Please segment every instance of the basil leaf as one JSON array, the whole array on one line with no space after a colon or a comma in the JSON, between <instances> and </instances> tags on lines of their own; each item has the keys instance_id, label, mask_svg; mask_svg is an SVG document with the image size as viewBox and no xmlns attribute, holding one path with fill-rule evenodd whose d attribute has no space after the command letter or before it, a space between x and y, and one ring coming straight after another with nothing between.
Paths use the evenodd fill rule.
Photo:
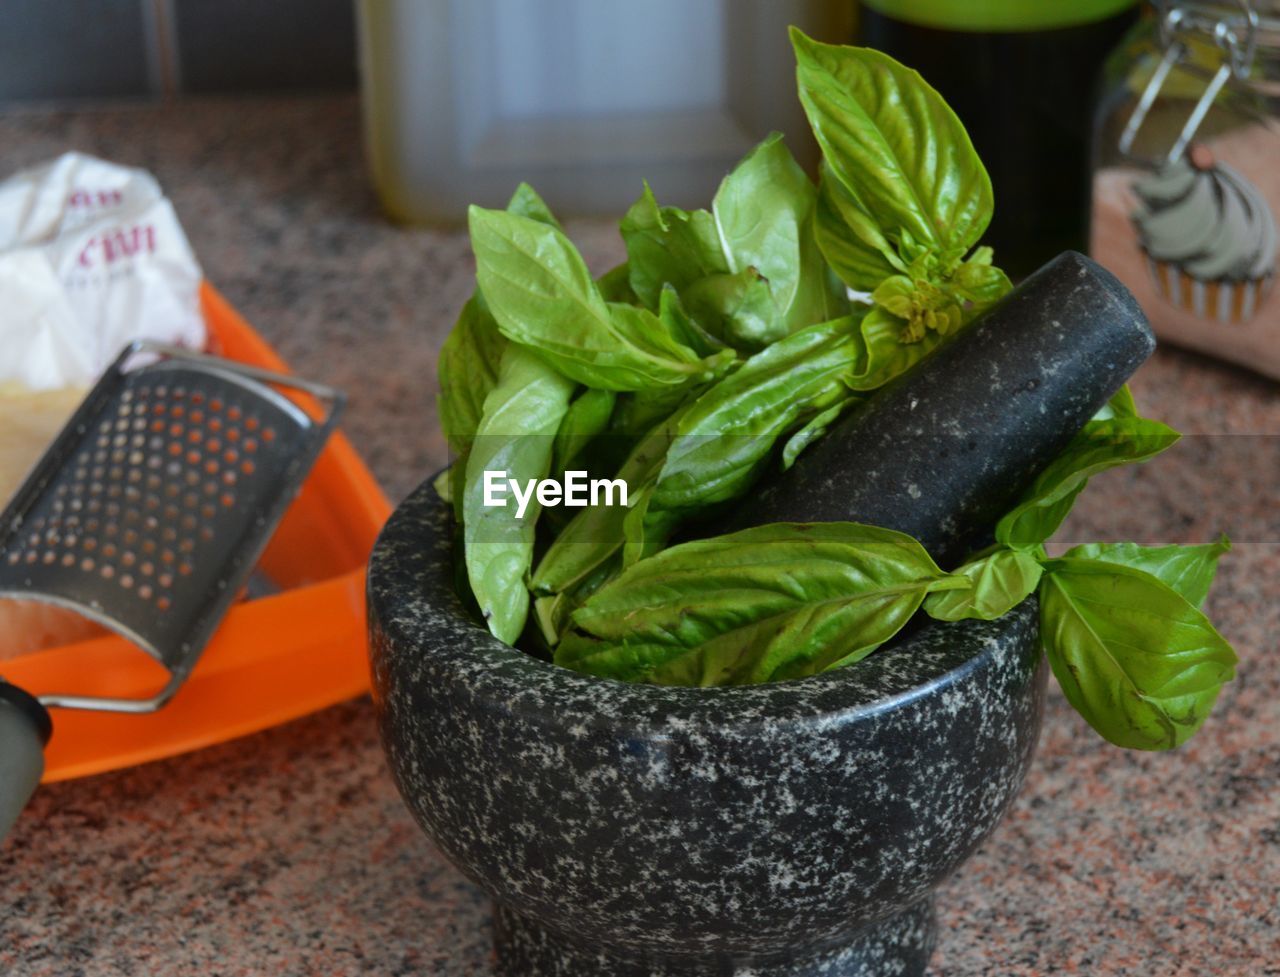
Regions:
<instances>
[{"instance_id":1,"label":"basil leaf","mask_svg":"<svg viewBox=\"0 0 1280 977\"><path fill-rule=\"evenodd\" d=\"M1105 420L1120 417L1139 417L1139 412L1129 386L1125 384L1108 401L1106 405L1094 416L1093 420Z\"/></svg>"},{"instance_id":2,"label":"basil leaf","mask_svg":"<svg viewBox=\"0 0 1280 977\"><path fill-rule=\"evenodd\" d=\"M870 49L821 44L792 27L791 37L797 60L799 95L811 126L831 169L868 214L884 229L904 228L920 244L967 249L979 241L994 211L991 183L962 124L937 92L918 75L882 53Z\"/></svg>"},{"instance_id":3,"label":"basil leaf","mask_svg":"<svg viewBox=\"0 0 1280 977\"><path fill-rule=\"evenodd\" d=\"M491 633L508 644L514 644L524 627L530 600L525 581L532 557L537 516L536 498L520 520L511 499L505 507L484 506L484 470L504 470L514 479L546 478L550 466L554 437L568 408L575 385L530 350L511 344L502 357L498 381L485 400L483 415L467 461L464 493L462 501L464 554L470 586Z\"/></svg>"},{"instance_id":4,"label":"basil leaf","mask_svg":"<svg viewBox=\"0 0 1280 977\"><path fill-rule=\"evenodd\" d=\"M705 276L682 291L683 301L689 312L701 326L718 340L736 349L747 351L758 351L786 335L787 329L774 301L768 281L751 265L738 272Z\"/></svg>"},{"instance_id":5,"label":"basil leaf","mask_svg":"<svg viewBox=\"0 0 1280 977\"><path fill-rule=\"evenodd\" d=\"M804 266L814 265L819 269L815 278L820 279L821 297L813 299L813 312L807 313L803 319L793 316L788 316L788 327L792 332L807 325L848 316L856 310L860 316L863 303L856 303L851 299L848 288L826 261L818 244L817 235L818 212L816 205L805 228L805 235L802 242L801 261ZM816 281L813 288L819 287Z\"/></svg>"},{"instance_id":6,"label":"basil leaf","mask_svg":"<svg viewBox=\"0 0 1280 977\"><path fill-rule=\"evenodd\" d=\"M540 636L548 648L553 648L559 643L561 635L571 613L568 609L569 595L563 593L533 598L533 616Z\"/></svg>"},{"instance_id":7,"label":"basil leaf","mask_svg":"<svg viewBox=\"0 0 1280 977\"><path fill-rule=\"evenodd\" d=\"M578 512L555 538L535 569L529 587L537 597L547 597L571 592L619 554L623 546L623 523L630 509L622 506L590 506ZM636 497L638 483L627 478L630 500ZM626 478L625 468L615 477Z\"/></svg>"},{"instance_id":8,"label":"basil leaf","mask_svg":"<svg viewBox=\"0 0 1280 977\"><path fill-rule=\"evenodd\" d=\"M945 621L957 621L967 619L995 620L1019 604L1034 592L1040 581L1042 568L1035 556L1026 552L1001 548L985 556L967 563L953 572L971 582L971 587L931 594L925 603L925 611L933 618Z\"/></svg>"},{"instance_id":9,"label":"basil leaf","mask_svg":"<svg viewBox=\"0 0 1280 977\"><path fill-rule=\"evenodd\" d=\"M1116 417L1088 422L1060 455L1044 469L1016 506L999 521L995 533L996 541L1017 549L1032 549L1047 540L1058 528L1070 510L1076 497L1093 475L1113 467L1145 461L1168 448L1178 440L1179 434L1160 422L1138 417Z\"/></svg>"},{"instance_id":10,"label":"basil leaf","mask_svg":"<svg viewBox=\"0 0 1280 977\"><path fill-rule=\"evenodd\" d=\"M972 256L957 267L948 280L947 285L952 292L970 303L965 315L966 322L992 306L1012 290L1012 282L1002 270L992 265L993 253L990 247L980 247L975 250Z\"/></svg>"},{"instance_id":11,"label":"basil leaf","mask_svg":"<svg viewBox=\"0 0 1280 977\"><path fill-rule=\"evenodd\" d=\"M712 213L729 272L735 272L753 264L778 288L780 299L790 300L798 283L798 256L801 226L813 206L816 194L813 186L785 146L780 133L774 132L749 152L721 182L712 204Z\"/></svg>"},{"instance_id":12,"label":"basil leaf","mask_svg":"<svg viewBox=\"0 0 1280 977\"><path fill-rule=\"evenodd\" d=\"M752 357L738 369L704 391L680 418L652 491L637 498L627 528L628 544L624 561L628 565L664 545L672 532L693 512L741 497L767 469L776 442L812 417L846 401L850 395L844 380L860 359L861 349L852 319L847 318L803 328Z\"/></svg>"},{"instance_id":13,"label":"basil leaf","mask_svg":"<svg viewBox=\"0 0 1280 977\"><path fill-rule=\"evenodd\" d=\"M1105 739L1119 746L1147 750L1173 749L1192 735L1206 719L1223 684L1233 676L1237 656L1204 615L1179 594L1148 573L1125 566L1084 559L1049 560L1040 593L1042 639L1051 665L1068 700Z\"/></svg>"},{"instance_id":14,"label":"basil leaf","mask_svg":"<svg viewBox=\"0 0 1280 977\"><path fill-rule=\"evenodd\" d=\"M451 477L451 469L447 468L439 473L432 481L432 486L441 500L447 504L453 505L454 501L453 490L453 485Z\"/></svg>"},{"instance_id":15,"label":"basil leaf","mask_svg":"<svg viewBox=\"0 0 1280 977\"><path fill-rule=\"evenodd\" d=\"M903 321L882 307L874 306L862 319L859 327L864 349L864 354L857 368L847 381L850 388L857 391L868 391L877 389L908 370L927 356L944 338L938 332L927 332L919 342L905 343L899 340L903 330Z\"/></svg>"},{"instance_id":16,"label":"basil leaf","mask_svg":"<svg viewBox=\"0 0 1280 977\"><path fill-rule=\"evenodd\" d=\"M547 648L552 649L559 643L573 613L585 599L620 572L620 562L616 559L610 559L600 564L589 576L569 590L558 593L535 597L533 603L535 620L539 633Z\"/></svg>"},{"instance_id":17,"label":"basil leaf","mask_svg":"<svg viewBox=\"0 0 1280 977\"><path fill-rule=\"evenodd\" d=\"M582 509L555 538L537 566L530 585L536 596L549 596L570 591L579 586L619 553L623 545L623 524L629 508L620 506L593 506ZM660 469L684 407L670 415L643 437L627 457L614 477L624 479L629 487L629 502L634 505L643 488L655 479Z\"/></svg>"},{"instance_id":18,"label":"basil leaf","mask_svg":"<svg viewBox=\"0 0 1280 977\"><path fill-rule=\"evenodd\" d=\"M647 182L642 195L628 211L621 222L620 231L626 245L632 289L646 307L656 310L663 286L668 284L681 292L694 282L708 275L729 273L730 269L723 253L714 220L708 211L687 212L673 207L660 207Z\"/></svg>"},{"instance_id":19,"label":"basil leaf","mask_svg":"<svg viewBox=\"0 0 1280 977\"><path fill-rule=\"evenodd\" d=\"M906 271L906 266L897 255L877 223L823 161L820 166L819 194L816 211L816 241L822 254L842 281L855 290L871 292L886 278Z\"/></svg>"},{"instance_id":20,"label":"basil leaf","mask_svg":"<svg viewBox=\"0 0 1280 977\"><path fill-rule=\"evenodd\" d=\"M862 356L852 320L844 319L808 327L767 348L675 410L645 436L627 458L616 475L627 480L630 506L586 509L576 515L552 543L535 572L532 585L539 595L557 594L573 587L625 547L627 565L660 548L690 515L744 495L766 469L776 443L803 420L845 401L849 394L843 379Z\"/></svg>"},{"instance_id":21,"label":"basil leaf","mask_svg":"<svg viewBox=\"0 0 1280 977\"><path fill-rule=\"evenodd\" d=\"M1229 539L1224 535L1214 543L1195 545L1174 545L1154 547L1144 547L1131 542L1086 544L1072 548L1064 554L1064 558L1087 559L1123 565L1149 573L1178 593L1196 608L1203 607L1215 577L1219 558L1231 548Z\"/></svg>"},{"instance_id":22,"label":"basil leaf","mask_svg":"<svg viewBox=\"0 0 1280 977\"><path fill-rule=\"evenodd\" d=\"M658 387L620 395L610 427L612 437L608 446L609 453L619 461L627 454L637 438L646 434L686 403L694 399L711 384L738 365L737 356L733 350L721 346L717 352L708 352L704 361L708 372L679 386ZM659 317L667 331L677 336L684 336L686 329L700 344L704 336L696 334L698 327L686 318L674 316L667 295L674 296L674 290L668 288L664 292L663 302L667 312Z\"/></svg>"},{"instance_id":23,"label":"basil leaf","mask_svg":"<svg viewBox=\"0 0 1280 977\"><path fill-rule=\"evenodd\" d=\"M453 328L443 343L438 362L439 393L437 403L441 424L451 449L459 455L465 454L480 422L485 399L497 381L499 362L509 342L501 334L481 295L476 293L466 302Z\"/></svg>"},{"instance_id":24,"label":"basil leaf","mask_svg":"<svg viewBox=\"0 0 1280 977\"><path fill-rule=\"evenodd\" d=\"M627 262L623 262L608 271L597 279L597 286L603 298L608 302L618 302L630 304L638 304L639 300L632 289L630 283L630 270Z\"/></svg>"},{"instance_id":25,"label":"basil leaf","mask_svg":"<svg viewBox=\"0 0 1280 977\"><path fill-rule=\"evenodd\" d=\"M659 317L671 335L678 341L688 346L704 357L714 354L726 349L725 344L705 329L687 313L677 291L671 285L665 285L661 291L659 301Z\"/></svg>"},{"instance_id":26,"label":"basil leaf","mask_svg":"<svg viewBox=\"0 0 1280 977\"><path fill-rule=\"evenodd\" d=\"M455 501L455 516L461 522L461 507L467 455L482 415L485 400L497 381L500 360L509 342L500 332L478 289L463 307L458 320L442 346L437 368L439 387L437 402L442 428L455 457L448 476L450 497ZM540 196L526 183L520 183L508 204L507 211L558 227L558 223Z\"/></svg>"},{"instance_id":27,"label":"basil leaf","mask_svg":"<svg viewBox=\"0 0 1280 977\"><path fill-rule=\"evenodd\" d=\"M781 133L772 133L746 156L721 183L711 208L729 273L738 273L753 267L767 282L780 324L775 338L795 329L835 317L829 314L837 307L811 233L817 191L784 144Z\"/></svg>"},{"instance_id":28,"label":"basil leaf","mask_svg":"<svg viewBox=\"0 0 1280 977\"><path fill-rule=\"evenodd\" d=\"M595 390L587 388L570 405L556 433L553 448L551 471L563 472L570 468L590 442L607 428L618 395L611 391Z\"/></svg>"},{"instance_id":29,"label":"basil leaf","mask_svg":"<svg viewBox=\"0 0 1280 977\"><path fill-rule=\"evenodd\" d=\"M732 352L726 356L704 359L673 336L666 321L645 308L621 303L608 303L614 330L625 342L655 358L676 361L691 359L699 364L699 370L686 375L681 382L686 383L705 378L709 373L723 369L725 362L734 358Z\"/></svg>"},{"instance_id":30,"label":"basil leaf","mask_svg":"<svg viewBox=\"0 0 1280 977\"><path fill-rule=\"evenodd\" d=\"M622 452L624 457L634 445L635 441L647 434L656 426L668 418L686 403L692 401L706 388L707 384L691 384L678 387L664 387L651 390L619 395L618 405L610 426L610 431L616 441L627 444L627 451Z\"/></svg>"},{"instance_id":31,"label":"basil leaf","mask_svg":"<svg viewBox=\"0 0 1280 977\"><path fill-rule=\"evenodd\" d=\"M824 435L844 411L861 402L861 398L854 396L848 396L831 407L818 413L801 428L789 437L783 448L781 466L783 470L789 469L801 453L810 445Z\"/></svg>"},{"instance_id":32,"label":"basil leaf","mask_svg":"<svg viewBox=\"0 0 1280 977\"><path fill-rule=\"evenodd\" d=\"M546 203L534 189L526 182L521 182L517 187L505 210L509 213L528 218L550 226L562 232L563 228Z\"/></svg>"},{"instance_id":33,"label":"basil leaf","mask_svg":"<svg viewBox=\"0 0 1280 977\"><path fill-rule=\"evenodd\" d=\"M827 273L813 234L816 190L776 132L748 153L722 181L709 212L659 207L649 186L621 223L627 245L632 287L645 306L655 309L664 287L675 287L692 315L709 332L735 348L757 350L792 330L833 317L843 308L843 296Z\"/></svg>"},{"instance_id":34,"label":"basil leaf","mask_svg":"<svg viewBox=\"0 0 1280 977\"><path fill-rule=\"evenodd\" d=\"M853 320L846 318L810 326L791 335L749 358L741 367L704 391L679 420L658 479L655 502L667 508L691 508L736 498L762 470L770 447L799 419L828 409L849 396L843 380L862 355Z\"/></svg>"},{"instance_id":35,"label":"basil leaf","mask_svg":"<svg viewBox=\"0 0 1280 977\"><path fill-rule=\"evenodd\" d=\"M587 386L615 391L643 389L650 386L679 384L707 369L694 351L674 343L664 344L665 354L654 352L650 344L638 345L632 321L618 318L615 310L623 307L606 304L577 250L559 229L521 216L471 206L469 213L472 245L476 255L478 284L502 333L515 342L534 348L562 374Z\"/></svg>"},{"instance_id":36,"label":"basil leaf","mask_svg":"<svg viewBox=\"0 0 1280 977\"><path fill-rule=\"evenodd\" d=\"M930 590L956 584L936 566L917 541L898 532L851 523L817 524L775 524L679 545L634 565L589 598L573 615L573 625L582 633L567 635L556 652L556 662L589 673L627 680L680 685L733 685L799 677L860 660L901 629Z\"/></svg>"}]
</instances>

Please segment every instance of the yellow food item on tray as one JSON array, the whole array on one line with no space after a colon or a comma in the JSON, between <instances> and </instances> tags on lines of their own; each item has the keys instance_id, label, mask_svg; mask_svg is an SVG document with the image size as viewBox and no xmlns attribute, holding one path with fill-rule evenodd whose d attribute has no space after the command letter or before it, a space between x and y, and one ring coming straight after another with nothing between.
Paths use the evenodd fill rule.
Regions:
<instances>
[{"instance_id":1,"label":"yellow food item on tray","mask_svg":"<svg viewBox=\"0 0 1280 977\"><path fill-rule=\"evenodd\" d=\"M85 390L74 388L37 392L11 387L0 388L0 508L6 506L31 469L83 399ZM74 611L32 601L0 598L0 660L42 649L89 638L106 632Z\"/></svg>"},{"instance_id":2,"label":"yellow food item on tray","mask_svg":"<svg viewBox=\"0 0 1280 977\"><path fill-rule=\"evenodd\" d=\"M64 425L87 392L76 387L46 391L32 391L11 385L0 385L0 507L7 505L29 471Z\"/></svg>"}]
</instances>

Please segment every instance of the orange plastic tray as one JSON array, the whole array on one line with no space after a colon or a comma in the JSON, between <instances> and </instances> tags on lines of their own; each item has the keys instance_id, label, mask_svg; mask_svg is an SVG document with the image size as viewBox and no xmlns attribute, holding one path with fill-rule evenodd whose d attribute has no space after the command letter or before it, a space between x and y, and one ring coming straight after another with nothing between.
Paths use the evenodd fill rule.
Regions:
<instances>
[{"instance_id":1,"label":"orange plastic tray","mask_svg":"<svg viewBox=\"0 0 1280 977\"><path fill-rule=\"evenodd\" d=\"M168 705L154 714L137 716L70 710L54 710L55 733L46 751L45 782L84 776L194 750L276 725L362 693L369 688L364 621L364 565L391 506L347 439L339 432L332 436L263 555L259 568L282 590L232 607L184 686ZM158 663L121 637L109 636L29 654L3 663L4 678L35 694L59 692L120 697L144 697L157 691L168 675ZM200 295L214 353L284 373L284 362L207 282Z\"/></svg>"}]
</instances>

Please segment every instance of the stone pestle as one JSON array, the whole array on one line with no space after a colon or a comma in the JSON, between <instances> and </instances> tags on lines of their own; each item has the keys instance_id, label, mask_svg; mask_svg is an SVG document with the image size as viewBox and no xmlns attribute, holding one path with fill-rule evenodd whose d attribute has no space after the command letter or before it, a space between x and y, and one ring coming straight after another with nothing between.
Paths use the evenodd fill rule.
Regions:
<instances>
[{"instance_id":1,"label":"stone pestle","mask_svg":"<svg viewBox=\"0 0 1280 977\"><path fill-rule=\"evenodd\" d=\"M895 529L917 537L944 568L956 565L971 549L987 543L996 522L1043 469L1153 352L1155 339L1133 295L1110 273L1082 254L1066 252L1047 263L961 333L846 416L787 470L769 477L716 533L775 522L856 521Z\"/></svg>"}]
</instances>

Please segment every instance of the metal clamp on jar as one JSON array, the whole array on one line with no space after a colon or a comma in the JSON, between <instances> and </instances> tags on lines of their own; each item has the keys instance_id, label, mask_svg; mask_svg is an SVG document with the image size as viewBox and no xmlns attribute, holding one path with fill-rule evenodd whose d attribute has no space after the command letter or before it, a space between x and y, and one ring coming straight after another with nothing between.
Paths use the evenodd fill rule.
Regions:
<instances>
[{"instance_id":1,"label":"metal clamp on jar","mask_svg":"<svg viewBox=\"0 0 1280 977\"><path fill-rule=\"evenodd\" d=\"M1183 154L1228 79L1247 80L1252 69L1256 52L1259 17L1249 0L1238 0L1239 11L1232 16L1222 16L1220 4L1176 3L1171 0L1157 2L1159 42L1164 49L1164 54L1146 86L1120 138L1119 149L1124 156L1131 156L1135 139L1174 67L1179 64L1190 63L1191 37L1208 36L1221 52L1222 60L1165 158L1170 163Z\"/></svg>"},{"instance_id":2,"label":"metal clamp on jar","mask_svg":"<svg viewBox=\"0 0 1280 977\"><path fill-rule=\"evenodd\" d=\"M1217 3L1159 0L1155 16L1144 23L1109 60L1095 123L1091 253L1135 291L1161 339L1234 361L1280 378L1280 299L1275 294L1280 176L1273 164L1280 146L1280 0L1237 0Z\"/></svg>"}]
</instances>

